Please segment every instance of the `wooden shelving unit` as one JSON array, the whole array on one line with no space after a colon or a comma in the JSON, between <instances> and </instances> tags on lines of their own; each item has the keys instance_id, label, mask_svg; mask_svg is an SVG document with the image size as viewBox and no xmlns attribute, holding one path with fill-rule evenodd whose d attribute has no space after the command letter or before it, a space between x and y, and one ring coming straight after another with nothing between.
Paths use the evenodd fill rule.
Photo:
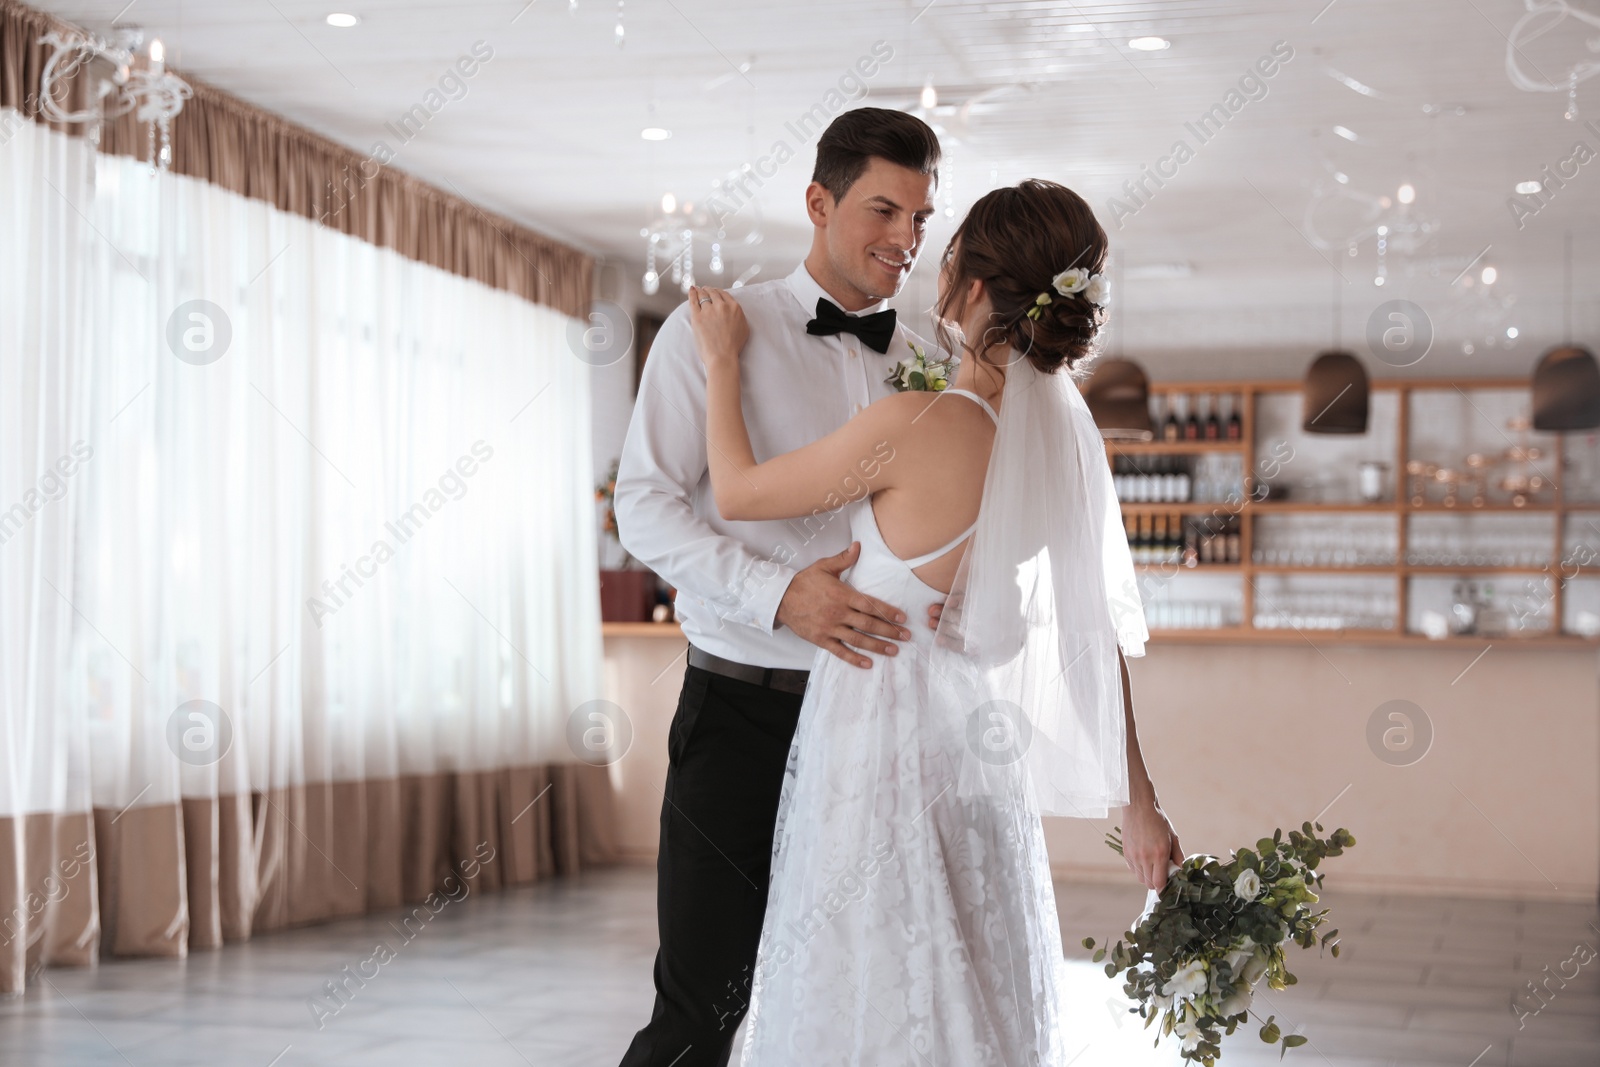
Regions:
<instances>
[{"instance_id":1,"label":"wooden shelving unit","mask_svg":"<svg viewBox=\"0 0 1600 1067\"><path fill-rule=\"evenodd\" d=\"M1520 507L1498 502L1474 508L1469 501L1451 506L1433 500L1416 506L1407 499L1406 461L1414 458L1438 462L1441 456L1410 456L1413 398L1428 391L1528 391L1527 378L1385 379L1371 382L1372 394L1397 393L1396 453L1390 458L1393 499L1379 503L1256 500L1259 406L1264 396L1301 392L1300 380L1220 380L1151 382L1150 393L1230 394L1240 399L1241 441L1106 442L1108 460L1168 455L1226 454L1243 456L1244 499L1122 504L1124 515L1163 514L1239 516L1240 563L1183 567L1171 563L1140 566L1143 573L1231 575L1240 579L1243 625L1219 628L1151 630L1153 639L1201 643L1330 641L1476 648L1491 640L1521 646L1596 647L1600 639L1563 632L1565 578L1600 576L1600 565L1562 567L1568 515L1600 512L1600 501L1566 502L1563 483L1566 440L1554 433L1554 453L1540 464L1553 481L1553 494ZM1406 631L1412 576L1547 576L1551 587L1551 630L1531 635L1430 637ZM1395 584L1395 625L1383 630L1271 629L1254 627L1257 576L1287 574L1347 575L1359 578L1390 577ZM1543 566L1462 566L1407 564L1411 516L1506 514L1552 515L1554 527L1551 563ZM1396 523L1395 563L1354 565L1255 563L1256 519L1265 516L1319 513L1334 515L1392 515Z\"/></svg>"}]
</instances>

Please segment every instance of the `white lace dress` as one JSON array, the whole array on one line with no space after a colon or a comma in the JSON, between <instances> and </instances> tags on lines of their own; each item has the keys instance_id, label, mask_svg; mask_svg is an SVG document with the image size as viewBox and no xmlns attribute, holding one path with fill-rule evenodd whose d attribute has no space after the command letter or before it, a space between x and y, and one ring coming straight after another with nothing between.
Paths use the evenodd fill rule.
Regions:
<instances>
[{"instance_id":1,"label":"white lace dress","mask_svg":"<svg viewBox=\"0 0 1600 1067\"><path fill-rule=\"evenodd\" d=\"M959 680L939 679L922 707L933 632L926 624L928 605L945 597L911 572L966 539L913 560L895 558L881 538L869 500L853 506L852 534L862 545L858 562L843 576L853 587L904 609L913 636L894 657L874 655L871 669L856 668L821 650L814 662L782 786L770 886L743 1047L743 1067L1018 1067L1066 1064L1061 1017L1066 966L1040 819L1017 804L991 799L958 801L954 784L974 709L961 700Z\"/></svg>"}]
</instances>

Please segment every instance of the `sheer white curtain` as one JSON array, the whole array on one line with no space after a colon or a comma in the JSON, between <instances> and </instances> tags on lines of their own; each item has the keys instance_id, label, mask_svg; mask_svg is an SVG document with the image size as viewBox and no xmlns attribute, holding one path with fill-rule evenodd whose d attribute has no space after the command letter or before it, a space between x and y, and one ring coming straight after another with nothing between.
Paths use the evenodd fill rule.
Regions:
<instances>
[{"instance_id":1,"label":"sheer white curtain","mask_svg":"<svg viewBox=\"0 0 1600 1067\"><path fill-rule=\"evenodd\" d=\"M97 937L114 953L177 954L268 928L423 898L452 868L493 885L526 880L605 850L603 820L590 820L580 796L601 797L566 741L572 712L601 693L586 364L570 349L566 316L194 180L157 174L125 157L90 158L78 141L24 122L0 150L0 344L0 508L24 496L61 456L78 457L59 497L30 513L0 548L0 813L10 837L0 850L0 925L20 911L11 943L0 947L0 989L13 988L26 965L91 956ZM36 915L28 899L82 842L95 858Z\"/></svg>"}]
</instances>

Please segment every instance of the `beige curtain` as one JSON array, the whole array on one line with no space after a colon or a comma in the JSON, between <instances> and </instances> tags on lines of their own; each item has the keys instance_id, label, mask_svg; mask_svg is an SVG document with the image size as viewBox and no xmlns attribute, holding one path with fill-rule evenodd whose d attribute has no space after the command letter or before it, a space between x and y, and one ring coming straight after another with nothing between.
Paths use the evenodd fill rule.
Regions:
<instances>
[{"instance_id":1,"label":"beige curtain","mask_svg":"<svg viewBox=\"0 0 1600 1067\"><path fill-rule=\"evenodd\" d=\"M0 993L20 992L34 967L90 963L102 954L176 957L272 929L421 901L452 877L480 892L612 860L611 791L604 768L575 762L566 724L601 686L586 365L566 347L572 320L549 303L312 220L263 196L172 173L153 178L129 156L94 155L83 141L0 106L0 711ZM0 13L0 99L24 101L42 17L8 3ZM393 559L362 565L373 542L393 539ZM422 525L404 540L384 531L405 515ZM203 347L219 328L232 340L213 360ZM216 722L187 711L196 700L215 710Z\"/></svg>"}]
</instances>

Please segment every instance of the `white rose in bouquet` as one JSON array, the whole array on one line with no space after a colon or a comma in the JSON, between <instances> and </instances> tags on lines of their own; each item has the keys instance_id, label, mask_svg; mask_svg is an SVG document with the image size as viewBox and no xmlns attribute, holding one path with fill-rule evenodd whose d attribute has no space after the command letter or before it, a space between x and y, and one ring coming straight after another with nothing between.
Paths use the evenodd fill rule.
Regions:
<instances>
[{"instance_id":1,"label":"white rose in bouquet","mask_svg":"<svg viewBox=\"0 0 1600 1067\"><path fill-rule=\"evenodd\" d=\"M1262 882L1258 873L1252 869L1244 869L1235 880L1233 888L1235 894L1238 898L1247 902L1253 901L1259 896L1262 886Z\"/></svg>"},{"instance_id":2,"label":"white rose in bouquet","mask_svg":"<svg viewBox=\"0 0 1600 1067\"><path fill-rule=\"evenodd\" d=\"M1263 947L1257 946L1251 957L1244 965L1240 975L1247 984L1253 985L1261 979L1268 969L1270 959L1268 951Z\"/></svg>"},{"instance_id":3,"label":"white rose in bouquet","mask_svg":"<svg viewBox=\"0 0 1600 1067\"><path fill-rule=\"evenodd\" d=\"M1225 1018L1250 1009L1253 998L1253 991L1247 986L1222 1000L1218 1009L1219 1013Z\"/></svg>"},{"instance_id":4,"label":"white rose in bouquet","mask_svg":"<svg viewBox=\"0 0 1600 1067\"><path fill-rule=\"evenodd\" d=\"M1181 965L1164 987L1163 992L1182 998L1189 998L1204 992L1207 988L1207 977L1205 961L1197 959L1193 959Z\"/></svg>"}]
</instances>

